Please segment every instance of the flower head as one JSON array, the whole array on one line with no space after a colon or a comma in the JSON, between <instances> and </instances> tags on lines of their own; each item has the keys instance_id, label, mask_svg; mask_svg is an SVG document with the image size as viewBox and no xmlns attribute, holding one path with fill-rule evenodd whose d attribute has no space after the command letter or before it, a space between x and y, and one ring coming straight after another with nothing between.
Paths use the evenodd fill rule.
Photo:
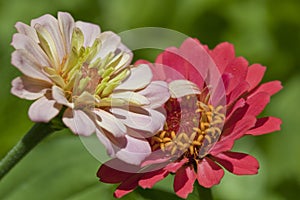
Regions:
<instances>
[{"instance_id":1,"label":"flower head","mask_svg":"<svg viewBox=\"0 0 300 200\"><path fill-rule=\"evenodd\" d=\"M174 190L179 197L186 198L193 189L193 184L197 180L200 185L209 188L219 183L224 175L224 168L233 174L242 175L257 174L259 166L258 161L248 154L231 151L234 141L246 135L259 135L269 133L280 129L281 120L274 117L267 117L257 118L269 102L271 96L282 88L279 81L273 81L259 85L266 68L257 63L248 67L248 63L243 57L236 57L233 46L228 43L223 43L211 50L206 46L201 44L198 40L189 38L183 42L180 48L171 47L167 49L157 57L154 67L163 65L163 70L156 76L168 82L171 95L170 99L165 103L166 117L164 128L148 139L153 153L144 160L140 167L134 167L116 159L109 161L100 167L97 175L102 182L113 183L121 183L115 191L115 196L120 197L132 191L138 186L145 188L151 188L156 182L161 180L171 173L175 173ZM124 170L114 169L114 165L123 165ZM137 63L147 63L153 65L146 61L141 61Z\"/></svg>"},{"instance_id":2,"label":"flower head","mask_svg":"<svg viewBox=\"0 0 300 200\"><path fill-rule=\"evenodd\" d=\"M126 46L122 44L119 36L112 32L101 32L99 26L89 23L79 21L75 22L71 15L60 11L57 19L50 15L45 15L31 21L31 26L19 22L15 25L18 32L13 36L12 45L16 50L12 54L12 64L24 74L13 80L11 92L18 97L36 101L29 107L29 118L35 122L49 122L61 112L63 123L77 135L88 136L95 132L111 156L115 156L124 160L128 152L137 153L128 163L138 163L152 151L146 140L129 135L130 129L141 130L146 129L155 132L163 127L164 116L154 109L164 103L169 97L167 86L164 82L159 81L151 82L152 73L148 65L131 66L132 53ZM153 93L154 88L160 93ZM152 121L153 116L158 120Z\"/></svg>"}]
</instances>

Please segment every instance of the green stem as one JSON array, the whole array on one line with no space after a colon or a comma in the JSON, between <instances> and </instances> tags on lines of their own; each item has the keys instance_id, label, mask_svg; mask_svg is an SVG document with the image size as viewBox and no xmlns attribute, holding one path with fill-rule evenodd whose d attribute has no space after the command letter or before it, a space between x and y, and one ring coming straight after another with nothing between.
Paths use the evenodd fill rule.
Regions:
<instances>
[{"instance_id":1,"label":"green stem","mask_svg":"<svg viewBox=\"0 0 300 200\"><path fill-rule=\"evenodd\" d=\"M212 192L211 188L205 188L198 184L198 182L195 182L194 187L197 189L199 197L200 200L213 200Z\"/></svg>"},{"instance_id":2,"label":"green stem","mask_svg":"<svg viewBox=\"0 0 300 200\"><path fill-rule=\"evenodd\" d=\"M50 123L36 123L22 139L14 146L0 162L0 181L21 159L31 150L41 141L56 130L52 128Z\"/></svg>"}]
</instances>

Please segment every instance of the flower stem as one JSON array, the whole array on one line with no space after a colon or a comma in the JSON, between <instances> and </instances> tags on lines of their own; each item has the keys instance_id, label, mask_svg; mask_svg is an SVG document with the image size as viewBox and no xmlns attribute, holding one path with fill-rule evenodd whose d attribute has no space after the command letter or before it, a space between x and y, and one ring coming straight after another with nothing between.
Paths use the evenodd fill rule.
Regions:
<instances>
[{"instance_id":1,"label":"flower stem","mask_svg":"<svg viewBox=\"0 0 300 200\"><path fill-rule=\"evenodd\" d=\"M194 187L196 187L198 192L199 198L201 200L213 200L212 192L211 188L205 188L200 185L196 182L195 181Z\"/></svg>"},{"instance_id":2,"label":"flower stem","mask_svg":"<svg viewBox=\"0 0 300 200\"><path fill-rule=\"evenodd\" d=\"M0 162L0 181L21 159L31 150L41 141L46 137L52 133L56 131L56 129L52 128L51 123L36 123L22 139L14 146Z\"/></svg>"}]
</instances>

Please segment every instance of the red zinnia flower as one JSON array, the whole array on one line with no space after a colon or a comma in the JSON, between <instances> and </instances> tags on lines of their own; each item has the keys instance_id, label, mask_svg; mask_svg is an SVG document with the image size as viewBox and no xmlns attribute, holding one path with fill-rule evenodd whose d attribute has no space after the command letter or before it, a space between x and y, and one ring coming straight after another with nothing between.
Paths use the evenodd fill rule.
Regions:
<instances>
[{"instance_id":1,"label":"red zinnia flower","mask_svg":"<svg viewBox=\"0 0 300 200\"><path fill-rule=\"evenodd\" d=\"M145 188L150 188L157 182L163 179L170 173L175 173L174 190L179 197L186 198L193 190L193 185L196 179L200 185L209 188L219 183L224 174L223 168L237 175L257 174L259 166L258 161L253 157L247 154L230 151L235 141L245 135L259 135L269 133L280 129L281 120L274 117L268 117L256 118L269 102L271 96L282 88L280 81L273 81L259 85L266 68L257 63L248 67L248 62L242 57L235 57L234 46L228 43L220 44L212 50L202 44L197 40L190 38L183 42L179 49L174 47L169 48L159 55L153 67L161 65L166 66L155 76L168 82L171 94L171 98L165 103L166 121L164 129L148 139L154 153L140 166L133 166L116 159L111 160L101 166L97 174L101 182L112 183L121 183L114 193L116 197L120 197L132 191L138 186ZM146 61L138 61L138 63L146 63L153 65ZM174 73L169 69L173 69L180 73Z\"/></svg>"}]
</instances>

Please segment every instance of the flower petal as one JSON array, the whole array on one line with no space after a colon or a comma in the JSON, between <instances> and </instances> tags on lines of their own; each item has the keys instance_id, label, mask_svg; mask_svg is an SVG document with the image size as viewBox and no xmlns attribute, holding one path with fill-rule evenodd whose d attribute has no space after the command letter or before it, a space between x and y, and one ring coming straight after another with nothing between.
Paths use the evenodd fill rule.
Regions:
<instances>
[{"instance_id":1,"label":"flower petal","mask_svg":"<svg viewBox=\"0 0 300 200\"><path fill-rule=\"evenodd\" d=\"M104 58L110 53L114 53L117 49L119 46L121 42L121 38L116 34L110 31L106 31L106 32L101 33L98 38L101 40L102 44L101 48L97 55L98 58L98 56L101 57L102 59Z\"/></svg>"},{"instance_id":2,"label":"flower petal","mask_svg":"<svg viewBox=\"0 0 300 200\"><path fill-rule=\"evenodd\" d=\"M95 40L99 35L101 31L99 26L90 23L79 21L78 20L75 24L76 27L80 28L84 35L84 45L85 47L89 47L93 45L93 43Z\"/></svg>"},{"instance_id":3,"label":"flower petal","mask_svg":"<svg viewBox=\"0 0 300 200\"><path fill-rule=\"evenodd\" d=\"M162 81L153 81L144 89L138 92L140 94L147 98L150 102L150 104L145 107L148 107L154 109L159 107L163 105L169 98L170 96L168 87L166 83Z\"/></svg>"},{"instance_id":4,"label":"flower petal","mask_svg":"<svg viewBox=\"0 0 300 200\"><path fill-rule=\"evenodd\" d=\"M62 120L67 127L70 128L73 133L84 136L88 136L95 132L96 128L92 120L85 112L81 110L77 110L68 108L64 113Z\"/></svg>"},{"instance_id":5,"label":"flower petal","mask_svg":"<svg viewBox=\"0 0 300 200\"><path fill-rule=\"evenodd\" d=\"M184 96L196 94L200 94L199 88L193 83L187 80L176 80L169 83L169 87L172 99L173 98L180 98Z\"/></svg>"},{"instance_id":6,"label":"flower petal","mask_svg":"<svg viewBox=\"0 0 300 200\"><path fill-rule=\"evenodd\" d=\"M263 66L259 64L252 64L248 69L246 80L249 84L250 86L249 91L250 91L256 87L261 81L263 77L266 70L266 67Z\"/></svg>"},{"instance_id":7,"label":"flower petal","mask_svg":"<svg viewBox=\"0 0 300 200\"><path fill-rule=\"evenodd\" d=\"M55 100L50 100L44 96L37 100L30 106L28 114L30 119L35 122L42 122L47 123L56 116L59 112L62 106L59 104L57 104Z\"/></svg>"},{"instance_id":8,"label":"flower petal","mask_svg":"<svg viewBox=\"0 0 300 200\"><path fill-rule=\"evenodd\" d=\"M186 158L181 159L179 162L172 162L165 167L166 170L172 173L176 173L184 164L188 162L188 159Z\"/></svg>"},{"instance_id":9,"label":"flower petal","mask_svg":"<svg viewBox=\"0 0 300 200\"><path fill-rule=\"evenodd\" d=\"M129 127L140 130L147 131L151 133L156 133L157 131L162 129L165 121L165 116L161 113L155 110L149 109L142 109L142 108L138 110L134 108L129 108L129 110L124 109L120 108L112 108L111 111L120 121Z\"/></svg>"},{"instance_id":10,"label":"flower petal","mask_svg":"<svg viewBox=\"0 0 300 200\"><path fill-rule=\"evenodd\" d=\"M122 92L114 92L111 96L111 98L116 99L123 99L127 101L125 102L130 102L134 104L141 105L146 105L150 104L150 102L147 98L140 94L135 92L129 91L126 91Z\"/></svg>"},{"instance_id":11,"label":"flower petal","mask_svg":"<svg viewBox=\"0 0 300 200\"><path fill-rule=\"evenodd\" d=\"M124 148L120 148L120 150L116 152L116 157L121 160L127 163L134 165L140 165L143 160L148 156L151 154L151 149L149 144L147 140L145 139L140 139L125 135L125 136L127 140L126 146Z\"/></svg>"},{"instance_id":12,"label":"flower petal","mask_svg":"<svg viewBox=\"0 0 300 200\"><path fill-rule=\"evenodd\" d=\"M97 129L96 127L96 135L97 137L104 146L108 155L111 157L115 157L115 151L114 144L110 141L111 137L110 139L108 138L109 136L105 134L104 130L102 129Z\"/></svg>"},{"instance_id":13,"label":"flower petal","mask_svg":"<svg viewBox=\"0 0 300 200\"><path fill-rule=\"evenodd\" d=\"M131 192L138 186L138 182L142 174L136 174L130 177L126 180L124 181L119 185L114 193L114 197L119 198L120 198L127 194Z\"/></svg>"},{"instance_id":14,"label":"flower petal","mask_svg":"<svg viewBox=\"0 0 300 200\"><path fill-rule=\"evenodd\" d=\"M252 135L260 135L264 134L269 133L280 130L280 126L282 122L279 118L271 117L263 117L265 118L261 118L256 121L255 127L254 127L246 133Z\"/></svg>"},{"instance_id":15,"label":"flower petal","mask_svg":"<svg viewBox=\"0 0 300 200\"><path fill-rule=\"evenodd\" d=\"M60 30L62 34L62 38L64 42L63 42L65 50L66 53L70 52L71 48L71 39L73 31L75 24L74 20L70 14L65 12L58 12L58 22Z\"/></svg>"},{"instance_id":16,"label":"flower petal","mask_svg":"<svg viewBox=\"0 0 300 200\"><path fill-rule=\"evenodd\" d=\"M37 43L39 42L39 40L36 32L34 28L28 25L21 22L17 22L15 26L18 32L27 36Z\"/></svg>"},{"instance_id":17,"label":"flower petal","mask_svg":"<svg viewBox=\"0 0 300 200\"><path fill-rule=\"evenodd\" d=\"M235 152L226 152L219 154L216 156L214 156L214 159L223 166L230 172L237 175L249 175L256 174L258 173L259 165L258 161L253 157L247 154Z\"/></svg>"},{"instance_id":18,"label":"flower petal","mask_svg":"<svg viewBox=\"0 0 300 200\"><path fill-rule=\"evenodd\" d=\"M204 187L209 188L215 185L220 183L221 180L224 175L224 171L220 166L210 159L209 158L205 158L197 164L197 177L198 183Z\"/></svg>"},{"instance_id":19,"label":"flower petal","mask_svg":"<svg viewBox=\"0 0 300 200\"><path fill-rule=\"evenodd\" d=\"M20 77L18 77L13 80L12 83L11 93L19 97L24 99L33 100L37 99L41 97L45 94L47 89L51 88L51 84L48 83L41 80L34 79L24 76Z\"/></svg>"},{"instance_id":20,"label":"flower petal","mask_svg":"<svg viewBox=\"0 0 300 200\"><path fill-rule=\"evenodd\" d=\"M163 180L169 173L165 170L161 169L161 170L152 171L145 174L138 182L141 187L145 189L146 188L152 188L155 184L161 180Z\"/></svg>"},{"instance_id":21,"label":"flower petal","mask_svg":"<svg viewBox=\"0 0 300 200\"><path fill-rule=\"evenodd\" d=\"M53 99L57 101L57 103L64 105L68 107L72 108L74 107L72 103L69 102L65 96L64 91L60 88L54 85L52 88L52 95Z\"/></svg>"},{"instance_id":22,"label":"flower petal","mask_svg":"<svg viewBox=\"0 0 300 200\"><path fill-rule=\"evenodd\" d=\"M188 194L192 192L193 190L193 185L197 177L192 167L188 166L184 166L186 167L181 167L176 173L174 180L174 190L179 197L183 198L187 198Z\"/></svg>"},{"instance_id":23,"label":"flower petal","mask_svg":"<svg viewBox=\"0 0 300 200\"><path fill-rule=\"evenodd\" d=\"M118 119L113 115L101 109L95 109L93 112L99 117L96 121L98 125L106 130L114 136L117 137L121 137L125 135L126 133L126 128L124 124Z\"/></svg>"},{"instance_id":24,"label":"flower petal","mask_svg":"<svg viewBox=\"0 0 300 200\"><path fill-rule=\"evenodd\" d=\"M131 69L131 73L128 78L123 81L120 85L115 88L115 90L134 90L141 89L147 86L150 82L152 78L152 74L151 69L147 66L149 65L142 64L144 65L140 65Z\"/></svg>"},{"instance_id":25,"label":"flower petal","mask_svg":"<svg viewBox=\"0 0 300 200\"><path fill-rule=\"evenodd\" d=\"M34 57L25 50L18 49L20 50L15 50L12 54L12 59L11 61L13 65L17 68L25 75L34 79L37 79L45 81L51 83L51 81L42 71L42 66L38 63Z\"/></svg>"},{"instance_id":26,"label":"flower petal","mask_svg":"<svg viewBox=\"0 0 300 200\"><path fill-rule=\"evenodd\" d=\"M272 82L268 82L261 85L256 89L258 90L255 90L251 96L261 92L263 92L267 93L271 96L275 94L282 89L282 86L280 81L270 81Z\"/></svg>"},{"instance_id":27,"label":"flower petal","mask_svg":"<svg viewBox=\"0 0 300 200\"><path fill-rule=\"evenodd\" d=\"M235 57L235 53L234 46L231 44L227 42L223 42L223 43L217 45L210 53L219 70L222 75L224 71L228 64L232 62L232 61Z\"/></svg>"}]
</instances>

